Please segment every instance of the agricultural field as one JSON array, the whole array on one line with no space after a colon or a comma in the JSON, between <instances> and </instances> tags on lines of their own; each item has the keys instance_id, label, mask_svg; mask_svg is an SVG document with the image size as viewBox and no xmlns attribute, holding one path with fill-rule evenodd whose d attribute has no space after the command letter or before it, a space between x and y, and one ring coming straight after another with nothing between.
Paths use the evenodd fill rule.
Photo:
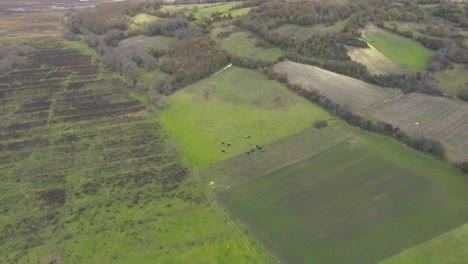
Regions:
<instances>
[{"instance_id":1,"label":"agricultural field","mask_svg":"<svg viewBox=\"0 0 468 264\"><path fill-rule=\"evenodd\" d=\"M48 37L39 39L22 39L36 49L12 72L0 77L0 224L0 263L185 263L194 261L202 263L219 263L219 259L234 263L267 263L272 260L255 241L238 228L234 222L220 213L217 207L182 164L176 150L162 128L158 117L151 113L137 100L131 97L125 85L119 77L95 62L92 52L74 43Z\"/></svg>"},{"instance_id":2,"label":"agricultural field","mask_svg":"<svg viewBox=\"0 0 468 264\"><path fill-rule=\"evenodd\" d=\"M453 96L458 96L456 95L460 94L464 89L468 95L468 81L468 79L465 77L468 76L468 68L461 64L455 64L452 69L448 69L435 73L435 76L438 82L440 87L443 88L446 93Z\"/></svg>"},{"instance_id":3,"label":"agricultural field","mask_svg":"<svg viewBox=\"0 0 468 264\"><path fill-rule=\"evenodd\" d=\"M253 58L257 58L265 61L274 62L280 57L284 55L284 51L276 47L271 46L263 47L255 44L261 40L247 32L241 31L237 28L233 26L223 26L223 24L220 24L213 28L210 34L211 38L217 42L221 47L229 53L240 57ZM220 38L218 34L222 32L230 32L228 37Z\"/></svg>"},{"instance_id":4,"label":"agricultural field","mask_svg":"<svg viewBox=\"0 0 468 264\"><path fill-rule=\"evenodd\" d=\"M286 263L377 263L408 248L418 245L467 222L468 218L466 185L467 179L448 164L405 147L401 144L384 136L364 133L356 129L348 127L340 132L349 134L339 142L322 137L309 139L321 143L304 143L304 135L294 136L282 142L283 148L266 146L270 152L275 151L272 155L282 156L300 143L320 145L322 149L316 153L313 147L309 155L304 155L304 159L291 163L284 159L283 167L269 172L241 180L229 178L239 176L239 162L226 161L224 165L215 165L221 169L205 175L207 181L226 183L218 187L218 195L235 216L241 218L262 241ZM464 249L454 242L452 252L463 256ZM302 141L289 145L294 138ZM258 164L245 165L251 168ZM218 176L223 170L227 174ZM229 164L233 172L229 173ZM281 156L275 159L280 162Z\"/></svg>"},{"instance_id":5,"label":"agricultural field","mask_svg":"<svg viewBox=\"0 0 468 264\"><path fill-rule=\"evenodd\" d=\"M464 161L468 160L468 123L468 104L460 101L420 94L410 94L402 97L397 100L386 102L372 109L369 109L369 113L373 116L400 128L404 131L412 135L421 135L438 140L444 145L448 159L456 161Z\"/></svg>"},{"instance_id":6,"label":"agricultural field","mask_svg":"<svg viewBox=\"0 0 468 264\"><path fill-rule=\"evenodd\" d=\"M267 144L308 127L318 120L331 118L327 112L290 92L278 82L269 80L258 72L235 67L231 67L216 75L205 79L183 89L170 97L168 109L162 113L161 119L180 149L185 155L189 163L195 166L202 166L240 154L247 155L246 152L252 148L252 144ZM228 147L220 143L233 144ZM243 137L248 134L249 140Z\"/></svg>"},{"instance_id":7,"label":"agricultural field","mask_svg":"<svg viewBox=\"0 0 468 264\"><path fill-rule=\"evenodd\" d=\"M336 102L354 111L361 111L369 108L376 104L378 104L385 100L391 100L401 95L401 92L397 89L383 88L346 76L329 71L321 69L317 67L288 61L284 61L274 65L274 71L278 73L287 74L289 82L300 84L306 89L314 90Z\"/></svg>"},{"instance_id":8,"label":"agricultural field","mask_svg":"<svg viewBox=\"0 0 468 264\"><path fill-rule=\"evenodd\" d=\"M376 75L397 74L403 74L408 71L403 68L389 59L383 54L370 44L368 44L369 48L363 48L347 46L348 54L352 60L360 63L366 66L370 74Z\"/></svg>"},{"instance_id":9,"label":"agricultural field","mask_svg":"<svg viewBox=\"0 0 468 264\"><path fill-rule=\"evenodd\" d=\"M388 32L375 26L369 26L363 33L364 39L372 45L379 51L392 61L404 68L421 72L425 71L429 62L433 55L433 51L426 48L416 41Z\"/></svg>"},{"instance_id":10,"label":"agricultural field","mask_svg":"<svg viewBox=\"0 0 468 264\"><path fill-rule=\"evenodd\" d=\"M305 65L288 61L278 63L274 66L275 72L288 74L288 82L302 84L305 89L314 89L339 104L353 111L359 112L370 118L385 121L413 136L424 136L438 140L444 145L448 158L453 161L461 161L468 160L466 150L468 146L468 104L455 100L415 93L404 95L397 89L383 88L376 86L339 74L323 70L313 66Z\"/></svg>"}]
</instances>

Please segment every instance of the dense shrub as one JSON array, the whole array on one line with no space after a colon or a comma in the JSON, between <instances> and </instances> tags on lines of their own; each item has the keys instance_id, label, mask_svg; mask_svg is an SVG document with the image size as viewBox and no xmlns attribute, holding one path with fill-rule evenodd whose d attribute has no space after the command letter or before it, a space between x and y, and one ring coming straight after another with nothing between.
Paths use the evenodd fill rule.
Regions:
<instances>
[{"instance_id":1,"label":"dense shrub","mask_svg":"<svg viewBox=\"0 0 468 264\"><path fill-rule=\"evenodd\" d=\"M0 44L0 73L4 73L9 71L12 70L19 61L20 56L29 54L35 50L32 47L23 45L14 45L16 46L10 45L4 45Z\"/></svg>"},{"instance_id":2,"label":"dense shrub","mask_svg":"<svg viewBox=\"0 0 468 264\"><path fill-rule=\"evenodd\" d=\"M457 166L462 172L468 174L468 161L463 162L459 163L458 162Z\"/></svg>"},{"instance_id":3,"label":"dense shrub","mask_svg":"<svg viewBox=\"0 0 468 264\"><path fill-rule=\"evenodd\" d=\"M328 126L328 122L324 120L318 120L320 121L316 121L314 125L317 129L321 129L326 127Z\"/></svg>"},{"instance_id":4,"label":"dense shrub","mask_svg":"<svg viewBox=\"0 0 468 264\"><path fill-rule=\"evenodd\" d=\"M144 34L149 36L158 35L170 36L174 36L174 32L179 29L188 28L189 24L188 20L184 17L180 16L172 18L165 18L159 21L156 21L146 24L144 28Z\"/></svg>"}]
</instances>

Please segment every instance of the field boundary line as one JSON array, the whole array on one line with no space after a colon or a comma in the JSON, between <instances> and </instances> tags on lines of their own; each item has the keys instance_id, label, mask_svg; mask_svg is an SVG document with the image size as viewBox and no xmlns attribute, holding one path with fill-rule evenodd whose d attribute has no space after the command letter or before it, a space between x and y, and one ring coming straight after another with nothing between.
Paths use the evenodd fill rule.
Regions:
<instances>
[{"instance_id":1,"label":"field boundary line","mask_svg":"<svg viewBox=\"0 0 468 264\"><path fill-rule=\"evenodd\" d=\"M255 258L258 263L260 263L260 257L258 252L250 245L250 241L243 235L242 231L230 216L220 207L215 199L212 194L211 191L206 189L202 184L199 176L199 172L198 168L193 168L192 173L197 184L199 184L206 196L209 202L225 219L227 223L235 233L240 239L242 243Z\"/></svg>"}]
</instances>

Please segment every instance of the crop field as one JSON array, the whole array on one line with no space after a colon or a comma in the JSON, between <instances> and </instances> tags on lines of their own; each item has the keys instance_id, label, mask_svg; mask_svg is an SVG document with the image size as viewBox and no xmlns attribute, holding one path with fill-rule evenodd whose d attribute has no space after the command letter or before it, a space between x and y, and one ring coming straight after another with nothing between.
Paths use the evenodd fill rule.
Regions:
<instances>
[{"instance_id":1,"label":"crop field","mask_svg":"<svg viewBox=\"0 0 468 264\"><path fill-rule=\"evenodd\" d=\"M399 74L403 74L406 70L386 57L372 45L368 44L370 48L363 48L347 46L348 54L352 60L360 63L366 66L369 72L374 75Z\"/></svg>"},{"instance_id":2,"label":"crop field","mask_svg":"<svg viewBox=\"0 0 468 264\"><path fill-rule=\"evenodd\" d=\"M443 88L446 93L453 96L457 96L463 89L468 89L468 79L465 77L468 76L468 69L463 65L459 64L455 64L453 69L447 69L440 72L436 72L435 75L440 87Z\"/></svg>"},{"instance_id":3,"label":"crop field","mask_svg":"<svg viewBox=\"0 0 468 264\"><path fill-rule=\"evenodd\" d=\"M177 154L170 144L157 116L148 112L140 102L131 97L122 80L95 62L88 52L57 38L23 40L37 49L16 70L0 78L0 191L0 263L189 263L193 261L201 263L219 263L219 259L233 263L268 263L270 258L246 233L236 233L205 195L203 190L181 163Z\"/></svg>"},{"instance_id":4,"label":"crop field","mask_svg":"<svg viewBox=\"0 0 468 264\"><path fill-rule=\"evenodd\" d=\"M427 241L468 222L467 179L448 164L405 147L396 141L387 137L371 133L367 134L348 126L347 133L355 133L339 142L321 137L316 141L325 148L316 153L311 149L312 156L306 154L303 161L289 163L286 158L282 168L243 181L231 180L235 184L218 189L220 198L231 211L245 222L278 257L288 263L377 263L402 251ZM224 171L229 172L229 164L234 173L227 173L227 177L242 175L237 172L239 163L228 161L223 165L219 165ZM451 251L461 256L466 252L457 241L453 241ZM207 173L206 179L217 182L219 175ZM286 140L283 144L283 150L296 147ZM282 150L266 146L270 150L282 155ZM297 140L304 140L304 136L298 136ZM328 128L323 128L325 135ZM282 162L279 156L276 161Z\"/></svg>"},{"instance_id":5,"label":"crop field","mask_svg":"<svg viewBox=\"0 0 468 264\"><path fill-rule=\"evenodd\" d=\"M405 68L417 71L425 71L429 62L433 55L433 51L426 48L421 44L415 41L389 32L374 26L369 26L363 33L364 38L378 50L392 61L404 68Z\"/></svg>"},{"instance_id":6,"label":"crop field","mask_svg":"<svg viewBox=\"0 0 468 264\"><path fill-rule=\"evenodd\" d=\"M269 80L258 72L235 67L231 67L215 76L205 79L185 88L170 97L168 109L161 116L162 121L190 163L196 166L203 166L213 162L240 154L247 155L246 152L252 149L253 144L267 144L308 127L318 120L332 118L327 112L290 92L278 82ZM232 146L221 145L222 141ZM245 134L251 138L244 138Z\"/></svg>"},{"instance_id":7,"label":"crop field","mask_svg":"<svg viewBox=\"0 0 468 264\"><path fill-rule=\"evenodd\" d=\"M349 108L354 111L359 111L367 109L385 100L390 100L402 95L398 89L383 88L349 77L329 71L321 69L317 67L288 61L283 61L274 66L275 72L287 74L289 82L300 84L306 89L311 89L316 90L321 94L342 105Z\"/></svg>"},{"instance_id":8,"label":"crop field","mask_svg":"<svg viewBox=\"0 0 468 264\"><path fill-rule=\"evenodd\" d=\"M468 223L454 229L426 242L404 251L381 262L380 264L433 264L444 263L451 264L464 263L468 257L468 251L466 246L468 243Z\"/></svg>"},{"instance_id":9,"label":"crop field","mask_svg":"<svg viewBox=\"0 0 468 264\"><path fill-rule=\"evenodd\" d=\"M468 160L468 123L468 104L460 101L420 94L408 94L397 100L387 102L374 108L369 110L370 114L375 117L399 127L404 131L413 135L422 135L439 140L445 146L448 158L457 161Z\"/></svg>"},{"instance_id":10,"label":"crop field","mask_svg":"<svg viewBox=\"0 0 468 264\"><path fill-rule=\"evenodd\" d=\"M225 27L219 26L215 27L210 34L212 39L216 41L221 47L229 53L242 57L253 58L258 58L267 61L274 62L280 57L284 55L284 51L276 47L259 47L255 44L260 40L258 38L244 31L240 31L236 28L232 26ZM225 38L219 38L218 35L221 32L232 32L229 36Z\"/></svg>"}]
</instances>

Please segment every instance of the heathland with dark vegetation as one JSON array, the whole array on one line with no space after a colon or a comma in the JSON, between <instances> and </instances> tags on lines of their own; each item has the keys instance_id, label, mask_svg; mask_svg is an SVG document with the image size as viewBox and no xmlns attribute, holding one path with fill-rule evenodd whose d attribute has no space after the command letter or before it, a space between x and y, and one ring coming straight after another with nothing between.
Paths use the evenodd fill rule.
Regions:
<instances>
[{"instance_id":1,"label":"heathland with dark vegetation","mask_svg":"<svg viewBox=\"0 0 468 264\"><path fill-rule=\"evenodd\" d=\"M250 0L220 2L214 0L138 1L68 0L59 3L49 0L26 2L9 0L0 2L0 252L0 263L369 263L462 263L466 260L468 209L466 204L468 161L468 6L466 1L440 0L300 0L296 1Z\"/></svg>"}]
</instances>

